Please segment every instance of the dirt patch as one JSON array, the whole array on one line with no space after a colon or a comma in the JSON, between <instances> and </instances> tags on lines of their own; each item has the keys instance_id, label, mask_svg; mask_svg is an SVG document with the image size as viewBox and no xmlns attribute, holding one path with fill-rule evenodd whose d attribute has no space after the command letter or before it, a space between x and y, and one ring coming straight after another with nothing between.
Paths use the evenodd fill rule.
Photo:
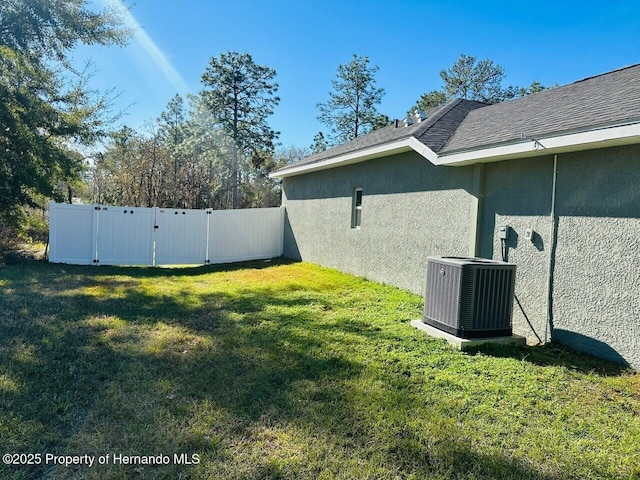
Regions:
<instances>
[{"instance_id":1,"label":"dirt patch","mask_svg":"<svg viewBox=\"0 0 640 480\"><path fill-rule=\"evenodd\" d=\"M18 246L0 246L0 268L7 266L23 263L28 261L41 260L45 260L45 253L43 248L37 248L30 246L16 245Z\"/></svg>"}]
</instances>

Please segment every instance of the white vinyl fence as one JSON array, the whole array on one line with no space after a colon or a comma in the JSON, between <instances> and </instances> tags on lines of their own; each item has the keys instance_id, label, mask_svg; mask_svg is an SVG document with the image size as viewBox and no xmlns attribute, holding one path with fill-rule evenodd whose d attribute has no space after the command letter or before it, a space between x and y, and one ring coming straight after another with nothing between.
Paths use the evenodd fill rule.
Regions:
<instances>
[{"instance_id":1,"label":"white vinyl fence","mask_svg":"<svg viewBox=\"0 0 640 480\"><path fill-rule=\"evenodd\" d=\"M73 205L50 202L49 261L55 263L90 265L155 265L223 263L280 257L283 253L284 207L237 210L202 210L124 207L95 205Z\"/></svg>"}]
</instances>

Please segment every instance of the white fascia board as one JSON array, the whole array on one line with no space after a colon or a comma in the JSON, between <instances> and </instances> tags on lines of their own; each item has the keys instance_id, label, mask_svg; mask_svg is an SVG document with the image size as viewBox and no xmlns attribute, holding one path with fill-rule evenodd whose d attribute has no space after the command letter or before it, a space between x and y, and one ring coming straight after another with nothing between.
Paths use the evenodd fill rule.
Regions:
<instances>
[{"instance_id":1,"label":"white fascia board","mask_svg":"<svg viewBox=\"0 0 640 480\"><path fill-rule=\"evenodd\" d=\"M428 147L412 136L402 140L348 153L309 164L294 166L269 174L269 178L283 178L366 161L372 159L413 150L435 165L461 166L560 153L640 143L640 123L635 123L561 135L542 137L518 142L445 155L438 155Z\"/></svg>"},{"instance_id":2,"label":"white fascia board","mask_svg":"<svg viewBox=\"0 0 640 480\"><path fill-rule=\"evenodd\" d=\"M438 156L434 164L439 165L461 166L478 163L485 163L520 158L553 154L571 151L576 151L622 145L640 143L640 123L629 124L580 132L532 139L516 143Z\"/></svg>"},{"instance_id":3,"label":"white fascia board","mask_svg":"<svg viewBox=\"0 0 640 480\"><path fill-rule=\"evenodd\" d=\"M406 140L409 146L416 152L434 164L437 164L438 155L434 152L427 146L418 140L414 137L410 137L410 138Z\"/></svg>"},{"instance_id":4,"label":"white fascia board","mask_svg":"<svg viewBox=\"0 0 640 480\"><path fill-rule=\"evenodd\" d=\"M269 178L283 178L300 174L313 172L366 161L372 159L391 155L413 150L431 161L436 159L437 155L426 146L413 137L402 140L348 153L316 162L298 166L294 166L269 174Z\"/></svg>"}]
</instances>

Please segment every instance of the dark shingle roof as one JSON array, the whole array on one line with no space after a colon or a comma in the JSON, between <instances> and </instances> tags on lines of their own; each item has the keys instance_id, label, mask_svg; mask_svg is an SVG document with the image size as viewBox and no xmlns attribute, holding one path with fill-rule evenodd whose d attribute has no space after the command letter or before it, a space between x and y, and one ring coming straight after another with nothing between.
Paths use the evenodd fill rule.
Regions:
<instances>
[{"instance_id":1,"label":"dark shingle roof","mask_svg":"<svg viewBox=\"0 0 640 480\"><path fill-rule=\"evenodd\" d=\"M585 79L565 86L554 88L503 103L491 105L469 112L440 153L445 154L487 146L571 131L589 129L632 121L640 120L640 64Z\"/></svg>"},{"instance_id":2,"label":"dark shingle roof","mask_svg":"<svg viewBox=\"0 0 640 480\"><path fill-rule=\"evenodd\" d=\"M396 127L392 125L387 126L357 138L351 141L323 151L306 158L292 165L299 166L317 162L353 152L407 138L416 131L420 124L414 124L405 127L403 126Z\"/></svg>"},{"instance_id":3,"label":"dark shingle roof","mask_svg":"<svg viewBox=\"0 0 640 480\"><path fill-rule=\"evenodd\" d=\"M304 159L280 170L285 171L290 167L311 164L350 153L406 139L413 136L436 152L443 146L469 111L487 105L482 103L474 101L455 99L433 110L427 119L407 126L400 122L397 127L395 123L362 136L348 142L318 153Z\"/></svg>"},{"instance_id":4,"label":"dark shingle roof","mask_svg":"<svg viewBox=\"0 0 640 480\"><path fill-rule=\"evenodd\" d=\"M420 130L416 132L413 136L426 145L437 154L440 151L454 133L459 126L471 111L481 109L487 105L481 102L466 100L455 100L445 105L450 107L440 109L426 120L430 123Z\"/></svg>"},{"instance_id":5,"label":"dark shingle roof","mask_svg":"<svg viewBox=\"0 0 640 480\"><path fill-rule=\"evenodd\" d=\"M285 172L291 168L310 164L414 137L437 154L445 155L503 144L527 141L548 135L591 129L630 122L640 121L640 63L610 72L499 104L489 105L474 101L456 99L434 109L426 120L407 126L390 125L346 143L311 156L274 173Z\"/></svg>"}]
</instances>

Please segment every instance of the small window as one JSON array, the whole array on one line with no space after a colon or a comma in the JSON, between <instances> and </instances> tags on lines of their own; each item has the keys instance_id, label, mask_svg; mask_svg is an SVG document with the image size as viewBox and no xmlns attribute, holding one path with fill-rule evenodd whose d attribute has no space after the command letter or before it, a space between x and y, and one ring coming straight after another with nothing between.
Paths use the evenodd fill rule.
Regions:
<instances>
[{"instance_id":1,"label":"small window","mask_svg":"<svg viewBox=\"0 0 640 480\"><path fill-rule=\"evenodd\" d=\"M360 228L361 224L362 214L362 188L356 188L353 195L352 220L352 228Z\"/></svg>"}]
</instances>

